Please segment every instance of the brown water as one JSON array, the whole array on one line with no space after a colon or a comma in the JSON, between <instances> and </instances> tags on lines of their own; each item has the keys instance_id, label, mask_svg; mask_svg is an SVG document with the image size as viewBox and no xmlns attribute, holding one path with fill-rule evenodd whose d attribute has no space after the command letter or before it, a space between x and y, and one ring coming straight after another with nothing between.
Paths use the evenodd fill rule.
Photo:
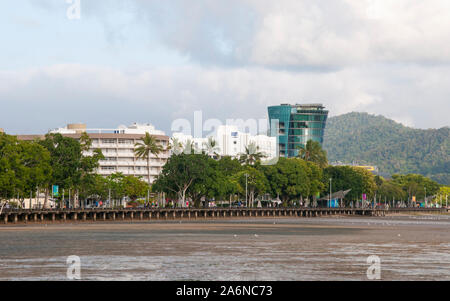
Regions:
<instances>
[{"instance_id":1,"label":"brown water","mask_svg":"<svg viewBox=\"0 0 450 301\"><path fill-rule=\"evenodd\" d=\"M386 280L450 280L450 216L445 215L429 216L393 216L381 218L343 217L339 218L278 218L210 221L204 222L167 222L71 224L12 226L0 226L0 280L66 280L67 256L76 255L81 258L81 276L83 280L367 280L366 272L369 266L366 261L369 255L378 255L381 260L381 279Z\"/></svg>"}]
</instances>

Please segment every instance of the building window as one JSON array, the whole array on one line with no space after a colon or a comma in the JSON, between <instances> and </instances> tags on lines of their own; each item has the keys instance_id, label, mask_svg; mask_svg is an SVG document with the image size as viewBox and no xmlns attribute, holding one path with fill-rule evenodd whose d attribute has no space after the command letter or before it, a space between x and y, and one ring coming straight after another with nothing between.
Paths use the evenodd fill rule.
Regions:
<instances>
[{"instance_id":1,"label":"building window","mask_svg":"<svg viewBox=\"0 0 450 301\"><path fill-rule=\"evenodd\" d=\"M105 171L115 171L116 169L116 167L112 166L103 166L101 169Z\"/></svg>"},{"instance_id":2,"label":"building window","mask_svg":"<svg viewBox=\"0 0 450 301\"><path fill-rule=\"evenodd\" d=\"M101 161L116 161L118 160L114 157L106 157Z\"/></svg>"},{"instance_id":3,"label":"building window","mask_svg":"<svg viewBox=\"0 0 450 301\"><path fill-rule=\"evenodd\" d=\"M116 140L114 139L102 139L102 143L107 144L115 144L116 142Z\"/></svg>"},{"instance_id":4,"label":"building window","mask_svg":"<svg viewBox=\"0 0 450 301\"><path fill-rule=\"evenodd\" d=\"M119 144L133 144L133 140L127 139L120 139L118 140Z\"/></svg>"}]
</instances>

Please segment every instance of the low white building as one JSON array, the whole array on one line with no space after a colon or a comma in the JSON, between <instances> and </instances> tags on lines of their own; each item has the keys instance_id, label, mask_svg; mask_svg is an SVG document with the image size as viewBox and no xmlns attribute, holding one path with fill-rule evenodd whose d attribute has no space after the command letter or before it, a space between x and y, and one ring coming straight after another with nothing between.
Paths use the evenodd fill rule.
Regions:
<instances>
[{"instance_id":1,"label":"low white building","mask_svg":"<svg viewBox=\"0 0 450 301\"><path fill-rule=\"evenodd\" d=\"M218 127L214 134L205 138L195 138L190 135L188 135L181 133L175 133L172 135L171 144L175 141L182 144L184 148L188 142L192 143L195 149L200 150L206 150L210 136L216 143L215 152L220 156L229 156L234 158L238 158L242 154L246 152L246 147L253 143L257 147L257 151L262 153L266 156L265 160L275 158L277 154L277 144L276 137L270 137L266 135L253 135L239 131L237 126L223 125Z\"/></svg>"}]
</instances>

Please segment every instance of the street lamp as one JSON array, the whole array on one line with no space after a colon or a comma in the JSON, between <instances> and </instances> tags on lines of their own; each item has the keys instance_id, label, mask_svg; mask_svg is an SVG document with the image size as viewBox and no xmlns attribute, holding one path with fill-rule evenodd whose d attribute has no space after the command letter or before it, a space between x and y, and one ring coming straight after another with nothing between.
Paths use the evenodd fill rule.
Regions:
<instances>
[{"instance_id":1,"label":"street lamp","mask_svg":"<svg viewBox=\"0 0 450 301\"><path fill-rule=\"evenodd\" d=\"M332 187L332 178L328 179L330 180L330 187L329 202L329 207L331 207L331 201Z\"/></svg>"},{"instance_id":2,"label":"street lamp","mask_svg":"<svg viewBox=\"0 0 450 301\"><path fill-rule=\"evenodd\" d=\"M250 207L248 205L248 198L247 200L248 192L248 176L250 176L246 173L245 175L246 179L246 194L245 199L246 203L246 207Z\"/></svg>"},{"instance_id":3,"label":"street lamp","mask_svg":"<svg viewBox=\"0 0 450 301\"><path fill-rule=\"evenodd\" d=\"M426 187L424 187L425 193L425 201L424 199L425 203L425 206L428 206L427 202L426 191Z\"/></svg>"}]
</instances>

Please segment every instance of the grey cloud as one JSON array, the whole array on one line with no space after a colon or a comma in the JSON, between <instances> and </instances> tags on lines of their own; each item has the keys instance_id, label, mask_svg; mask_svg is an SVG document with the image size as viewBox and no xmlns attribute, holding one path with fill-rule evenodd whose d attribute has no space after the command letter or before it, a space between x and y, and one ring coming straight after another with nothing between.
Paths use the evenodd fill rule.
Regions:
<instances>
[{"instance_id":1,"label":"grey cloud","mask_svg":"<svg viewBox=\"0 0 450 301\"><path fill-rule=\"evenodd\" d=\"M218 118L224 122L227 118L257 119L267 117L266 106L286 102L323 102L333 115L354 111L367 111L384 115L418 127L439 127L449 125L447 116L449 109L448 97L450 90L445 83L449 80L450 69L443 67L430 71L422 67L398 69L396 77L404 79L404 83L391 82L385 76L386 67L373 66L367 70L351 69L327 73L301 73L277 71L259 68L236 68L232 69L204 68L196 66L161 68L131 74L112 69L78 65L59 65L26 72L0 73L0 81L5 83L0 89L0 99L3 108L2 127L19 132L40 132L70 122L88 122L91 127L111 127L136 121L154 123L157 127L169 132L171 123L176 118L192 118L194 110L202 110L205 118ZM420 101L422 97L428 100Z\"/></svg>"},{"instance_id":2,"label":"grey cloud","mask_svg":"<svg viewBox=\"0 0 450 301\"><path fill-rule=\"evenodd\" d=\"M326 72L338 68L344 68L350 65L378 62L406 62L423 64L450 63L450 3L445 0L431 0L426 2L419 0L339 0L335 1L315 0L285 0L279 1L257 0L245 0L215 1L205 0L191 1L187 0L157 1L129 0L128 2L118 1L83 1L90 15L104 15L113 10L122 10L134 13L138 21L149 28L150 34L156 34L163 43L199 63L226 66L252 66L303 71L308 70L322 70Z\"/></svg>"},{"instance_id":3,"label":"grey cloud","mask_svg":"<svg viewBox=\"0 0 450 301\"><path fill-rule=\"evenodd\" d=\"M176 0L168 1L146 0L101 0L91 1L81 0L83 17L99 19L105 26L107 36L111 41L122 38L126 35L125 24L121 24L116 18L118 14L128 14L132 20L148 28L148 35L158 38L160 42L184 56L188 56L193 62L205 65L215 65L223 67L256 66L281 70L326 72L366 63L395 63L402 62L426 65L450 63L450 2L446 0L338 0L334 1L322 0L235 0L223 1L201 0ZM47 9L60 9L54 0L31 1Z\"/></svg>"},{"instance_id":4,"label":"grey cloud","mask_svg":"<svg viewBox=\"0 0 450 301\"><path fill-rule=\"evenodd\" d=\"M2 127L24 132L34 132L33 124L39 124L41 131L73 121L86 121L93 126L110 127L135 121L149 121L169 132L171 121L176 118L191 118L194 110L203 110L205 118L257 118L266 117L266 106L283 102L323 102L333 115L354 111L365 111L384 115L410 125L422 128L448 126L450 66L450 2L445 0L420 1L416 0L340 0L336 1L314 0L271 1L267 0L196 1L82 0L82 15L87 18L98 18L105 26L110 40L118 42L128 32L113 16L123 13L133 16L133 22L137 22L148 29L148 34L170 49L190 58L190 64L126 73L120 70L81 65L57 65L35 70L24 70L13 73L0 72L0 101L2 105ZM25 109L26 120L18 118ZM44 9L56 9L49 4Z\"/></svg>"}]
</instances>

